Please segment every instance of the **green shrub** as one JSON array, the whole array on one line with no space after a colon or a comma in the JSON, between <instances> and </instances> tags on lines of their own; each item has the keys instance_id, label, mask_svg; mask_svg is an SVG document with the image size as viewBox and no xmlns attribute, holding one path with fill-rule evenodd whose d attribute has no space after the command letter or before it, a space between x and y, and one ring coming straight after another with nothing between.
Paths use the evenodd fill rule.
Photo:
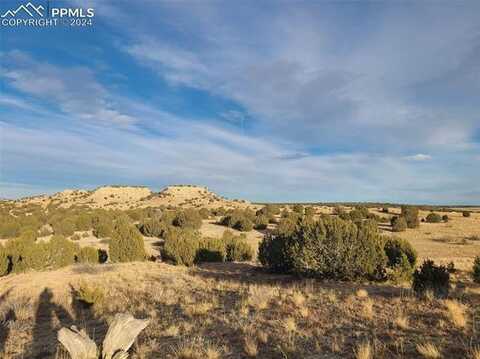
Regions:
<instances>
[{"instance_id":1,"label":"green shrub","mask_svg":"<svg viewBox=\"0 0 480 359\"><path fill-rule=\"evenodd\" d=\"M242 232L248 232L252 230L253 228L253 224L251 220L245 217L244 218L240 218L235 224L233 227L235 229Z\"/></svg>"},{"instance_id":2,"label":"green shrub","mask_svg":"<svg viewBox=\"0 0 480 359\"><path fill-rule=\"evenodd\" d=\"M22 272L29 269L39 270L52 269L57 269L74 263L79 249L77 245L68 240L64 237L59 235L55 235L47 242L36 242L30 239L20 238L7 241L6 251L10 259L12 272Z\"/></svg>"},{"instance_id":3,"label":"green shrub","mask_svg":"<svg viewBox=\"0 0 480 359\"><path fill-rule=\"evenodd\" d=\"M107 223L100 223L96 225L95 226L92 232L95 237L100 238L104 238L111 237L113 233L113 224Z\"/></svg>"},{"instance_id":4,"label":"green shrub","mask_svg":"<svg viewBox=\"0 0 480 359\"><path fill-rule=\"evenodd\" d=\"M363 219L367 219L370 214L368 208L364 206L356 206L354 209L354 211L358 212L360 217Z\"/></svg>"},{"instance_id":5,"label":"green shrub","mask_svg":"<svg viewBox=\"0 0 480 359\"><path fill-rule=\"evenodd\" d=\"M356 222L360 221L364 218L362 212L359 211L355 209L351 211L347 213L348 212L345 212L339 215L340 218L344 220L348 220Z\"/></svg>"},{"instance_id":6,"label":"green shrub","mask_svg":"<svg viewBox=\"0 0 480 359\"><path fill-rule=\"evenodd\" d=\"M22 229L21 233L20 233L19 237L33 242L36 241L36 240L38 236L37 231L36 231L32 229Z\"/></svg>"},{"instance_id":7,"label":"green shrub","mask_svg":"<svg viewBox=\"0 0 480 359\"><path fill-rule=\"evenodd\" d=\"M192 209L186 209L186 210L178 212L175 217L173 221L173 225L181 228L185 228L198 229L202 226L202 219L200 215L196 210Z\"/></svg>"},{"instance_id":8,"label":"green shrub","mask_svg":"<svg viewBox=\"0 0 480 359\"><path fill-rule=\"evenodd\" d=\"M5 275L8 273L9 267L9 261L7 253L5 249L1 243L0 246L0 277Z\"/></svg>"},{"instance_id":9,"label":"green shrub","mask_svg":"<svg viewBox=\"0 0 480 359\"><path fill-rule=\"evenodd\" d=\"M366 221L357 225L352 222L342 220L336 217L326 216L316 222L308 223L301 222L291 234L285 234L267 235L261 243L259 250L259 261L273 271L282 272L292 272L300 275L348 280L364 278L373 279L380 279L384 277L386 258L383 248L383 243L375 223L371 221Z\"/></svg>"},{"instance_id":10,"label":"green shrub","mask_svg":"<svg viewBox=\"0 0 480 359\"><path fill-rule=\"evenodd\" d=\"M210 217L210 211L206 208L201 208L198 213L199 213L200 217L203 219L209 219Z\"/></svg>"},{"instance_id":11,"label":"green shrub","mask_svg":"<svg viewBox=\"0 0 480 359\"><path fill-rule=\"evenodd\" d=\"M255 229L260 230L264 230L267 228L269 221L268 217L266 215L262 214L255 216L254 227Z\"/></svg>"},{"instance_id":12,"label":"green shrub","mask_svg":"<svg viewBox=\"0 0 480 359\"><path fill-rule=\"evenodd\" d=\"M181 229L173 228L166 232L164 245L162 251L162 256L167 259L172 261L174 264L190 266L194 264L200 243L200 237L198 232L188 229Z\"/></svg>"},{"instance_id":13,"label":"green shrub","mask_svg":"<svg viewBox=\"0 0 480 359\"><path fill-rule=\"evenodd\" d=\"M88 246L80 248L80 249L77 256L77 262L82 263L96 264L100 262L100 254L98 249L94 247Z\"/></svg>"},{"instance_id":14,"label":"green shrub","mask_svg":"<svg viewBox=\"0 0 480 359\"><path fill-rule=\"evenodd\" d=\"M93 284L89 284L85 282L81 282L79 286L75 293L75 299L80 302L86 305L91 306L100 306L104 303L105 295L103 288L101 286Z\"/></svg>"},{"instance_id":15,"label":"green shrub","mask_svg":"<svg viewBox=\"0 0 480 359\"><path fill-rule=\"evenodd\" d=\"M416 263L417 257L417 252L410 243L406 240L395 237L386 239L384 246L385 253L388 259L388 264L391 268L398 264L402 261L404 255L405 255L410 265L410 267L414 268Z\"/></svg>"},{"instance_id":16,"label":"green shrub","mask_svg":"<svg viewBox=\"0 0 480 359\"><path fill-rule=\"evenodd\" d=\"M20 238L11 239L6 242L5 250L9 259L11 267L11 272L19 273L24 271L32 267L32 262L31 264L35 250L36 242L30 238L26 238L18 237Z\"/></svg>"},{"instance_id":17,"label":"green shrub","mask_svg":"<svg viewBox=\"0 0 480 359\"><path fill-rule=\"evenodd\" d=\"M154 218L150 218L152 219L146 219L139 225L139 229L141 233L145 236L152 237L161 237L166 229L167 225L163 222L158 219Z\"/></svg>"},{"instance_id":18,"label":"green shrub","mask_svg":"<svg viewBox=\"0 0 480 359\"><path fill-rule=\"evenodd\" d=\"M226 260L227 254L225 242L221 239L217 238L202 238L199 243L199 247L196 254L194 262L196 263L203 262L223 262Z\"/></svg>"},{"instance_id":19,"label":"green shrub","mask_svg":"<svg viewBox=\"0 0 480 359\"><path fill-rule=\"evenodd\" d=\"M133 221L140 221L144 219L145 215L143 210L141 209L131 209L127 211L126 212L126 213L130 218Z\"/></svg>"},{"instance_id":20,"label":"green shrub","mask_svg":"<svg viewBox=\"0 0 480 359\"><path fill-rule=\"evenodd\" d=\"M233 235L233 233L229 231L225 231L222 237L226 247L226 260L229 261L237 261L235 262L250 261L253 257L253 250L251 246L246 242L246 238L244 234L237 236Z\"/></svg>"},{"instance_id":21,"label":"green shrub","mask_svg":"<svg viewBox=\"0 0 480 359\"><path fill-rule=\"evenodd\" d=\"M315 208L311 206L305 208L305 216L314 216L315 214Z\"/></svg>"},{"instance_id":22,"label":"green shrub","mask_svg":"<svg viewBox=\"0 0 480 359\"><path fill-rule=\"evenodd\" d=\"M98 211L96 215L93 216L92 221L93 235L98 238L104 238L111 237L114 229L113 221L111 217L104 211Z\"/></svg>"},{"instance_id":23,"label":"green shrub","mask_svg":"<svg viewBox=\"0 0 480 359\"><path fill-rule=\"evenodd\" d=\"M386 239L384 246L385 253L388 259L389 275L388 273L389 279L395 282L402 282L410 280L417 260L417 254L415 250L408 241L394 237Z\"/></svg>"},{"instance_id":24,"label":"green shrub","mask_svg":"<svg viewBox=\"0 0 480 359\"><path fill-rule=\"evenodd\" d=\"M432 260L425 260L421 267L414 272L413 279L412 288L417 295L424 296L429 290L437 297L447 297L450 287L450 274L444 265L436 266Z\"/></svg>"},{"instance_id":25,"label":"green shrub","mask_svg":"<svg viewBox=\"0 0 480 359\"><path fill-rule=\"evenodd\" d=\"M405 206L401 206L401 215L405 218L407 225L408 228L417 228L419 225L419 219L418 217L419 211L417 207L404 205Z\"/></svg>"},{"instance_id":26,"label":"green shrub","mask_svg":"<svg viewBox=\"0 0 480 359\"><path fill-rule=\"evenodd\" d=\"M343 214L344 212L345 214L345 209L342 207L338 206L334 206L332 210L332 214L335 215L339 216Z\"/></svg>"},{"instance_id":27,"label":"green shrub","mask_svg":"<svg viewBox=\"0 0 480 359\"><path fill-rule=\"evenodd\" d=\"M442 221L442 217L438 214L433 212L427 215L426 220L427 223L440 223Z\"/></svg>"},{"instance_id":28,"label":"green shrub","mask_svg":"<svg viewBox=\"0 0 480 359\"><path fill-rule=\"evenodd\" d=\"M60 235L55 235L47 242L37 244L37 251L39 255L38 259L44 256L43 261L43 265L37 262L33 269L37 269L39 265L43 269L57 269L75 263L76 254L79 252L79 246Z\"/></svg>"},{"instance_id":29,"label":"green shrub","mask_svg":"<svg viewBox=\"0 0 480 359\"><path fill-rule=\"evenodd\" d=\"M42 227L39 232L38 235L39 237L43 237L51 235L53 232L47 227Z\"/></svg>"},{"instance_id":30,"label":"green shrub","mask_svg":"<svg viewBox=\"0 0 480 359\"><path fill-rule=\"evenodd\" d=\"M404 217L402 216L396 217L398 216L395 216L391 218L392 231L395 232L399 232L406 231L407 227L407 223Z\"/></svg>"},{"instance_id":31,"label":"green shrub","mask_svg":"<svg viewBox=\"0 0 480 359\"><path fill-rule=\"evenodd\" d=\"M0 238L5 238L5 239L17 237L20 233L22 226L19 220L14 217L10 215L2 216L0 220Z\"/></svg>"},{"instance_id":32,"label":"green shrub","mask_svg":"<svg viewBox=\"0 0 480 359\"><path fill-rule=\"evenodd\" d=\"M91 229L92 227L92 219L90 215L86 213L82 213L78 215L77 215L75 219L75 227L77 231L86 231Z\"/></svg>"},{"instance_id":33,"label":"green shrub","mask_svg":"<svg viewBox=\"0 0 480 359\"><path fill-rule=\"evenodd\" d=\"M266 267L271 271L277 273L287 273L291 271L292 267L288 251L288 244L286 239L288 235L288 231L282 235L278 234L274 235L270 233L266 234L259 245L258 254L258 259L262 265ZM290 233L293 234L293 229Z\"/></svg>"},{"instance_id":34,"label":"green shrub","mask_svg":"<svg viewBox=\"0 0 480 359\"><path fill-rule=\"evenodd\" d=\"M224 207L220 207L213 210L213 215L216 216L224 216L226 213L226 209Z\"/></svg>"},{"instance_id":35,"label":"green shrub","mask_svg":"<svg viewBox=\"0 0 480 359\"><path fill-rule=\"evenodd\" d=\"M244 211L236 209L221 219L220 224L232 228L236 229L240 231L251 231L253 228L253 224L252 220L255 220L255 214L250 211Z\"/></svg>"},{"instance_id":36,"label":"green shrub","mask_svg":"<svg viewBox=\"0 0 480 359\"><path fill-rule=\"evenodd\" d=\"M146 255L143 238L136 228L123 222L117 224L115 229L109 242L109 257L112 262L122 262L141 261L145 259Z\"/></svg>"},{"instance_id":37,"label":"green shrub","mask_svg":"<svg viewBox=\"0 0 480 359\"><path fill-rule=\"evenodd\" d=\"M280 208L278 205L272 204L267 204L266 206L257 211L256 215L264 215L268 217L280 214Z\"/></svg>"},{"instance_id":38,"label":"green shrub","mask_svg":"<svg viewBox=\"0 0 480 359\"><path fill-rule=\"evenodd\" d=\"M449 220L449 216L445 214L445 215L442 216L442 221L444 222L448 222Z\"/></svg>"},{"instance_id":39,"label":"green shrub","mask_svg":"<svg viewBox=\"0 0 480 359\"><path fill-rule=\"evenodd\" d=\"M469 217L471 216L471 212L469 211L463 211L462 213L463 217Z\"/></svg>"},{"instance_id":40,"label":"green shrub","mask_svg":"<svg viewBox=\"0 0 480 359\"><path fill-rule=\"evenodd\" d=\"M389 280L400 283L403 282L410 281L412 277L413 269L407 257L404 253L401 253L400 257L397 261L395 265L391 266L388 275Z\"/></svg>"},{"instance_id":41,"label":"green shrub","mask_svg":"<svg viewBox=\"0 0 480 359\"><path fill-rule=\"evenodd\" d=\"M299 204L295 204L293 207L292 211L301 215L305 214L304 213L304 206Z\"/></svg>"},{"instance_id":42,"label":"green shrub","mask_svg":"<svg viewBox=\"0 0 480 359\"><path fill-rule=\"evenodd\" d=\"M296 227L299 220L296 216L292 215L292 216L286 218L282 218L279 223L276 229L275 230L275 234L278 235L287 235L293 233Z\"/></svg>"},{"instance_id":43,"label":"green shrub","mask_svg":"<svg viewBox=\"0 0 480 359\"><path fill-rule=\"evenodd\" d=\"M472 271L472 275L473 279L476 283L480 283L480 256L476 256L474 260Z\"/></svg>"},{"instance_id":44,"label":"green shrub","mask_svg":"<svg viewBox=\"0 0 480 359\"><path fill-rule=\"evenodd\" d=\"M76 219L68 217L56 222L52 223L53 230L56 235L70 236L73 235L76 227L75 220Z\"/></svg>"}]
</instances>

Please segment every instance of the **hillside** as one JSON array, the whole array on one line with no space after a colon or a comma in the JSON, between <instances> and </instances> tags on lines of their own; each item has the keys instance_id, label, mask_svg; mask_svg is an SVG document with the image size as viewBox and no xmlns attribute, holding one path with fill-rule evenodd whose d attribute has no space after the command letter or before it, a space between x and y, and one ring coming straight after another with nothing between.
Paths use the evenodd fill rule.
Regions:
<instances>
[{"instance_id":1,"label":"hillside","mask_svg":"<svg viewBox=\"0 0 480 359\"><path fill-rule=\"evenodd\" d=\"M199 207L216 208L220 207L231 208L241 208L246 207L249 203L245 201L235 200L229 200L218 195L204 187L191 185L176 185L169 186L157 193L146 187L138 186L103 186L93 190L72 190L68 189L54 194L50 196L46 195L42 195L33 197L28 197L15 201L18 205L35 204L40 204L45 207L51 204L59 205L61 207L67 208L75 205L80 206L87 206L91 208L124 209L165 206L186 207Z\"/></svg>"}]
</instances>

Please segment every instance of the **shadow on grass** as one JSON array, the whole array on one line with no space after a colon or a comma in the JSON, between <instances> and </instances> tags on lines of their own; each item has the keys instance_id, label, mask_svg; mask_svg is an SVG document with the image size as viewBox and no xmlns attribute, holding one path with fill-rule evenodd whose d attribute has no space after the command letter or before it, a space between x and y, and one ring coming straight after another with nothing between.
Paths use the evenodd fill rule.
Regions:
<instances>
[{"instance_id":1,"label":"shadow on grass","mask_svg":"<svg viewBox=\"0 0 480 359\"><path fill-rule=\"evenodd\" d=\"M369 294L387 298L395 298L413 295L411 289L393 285L387 282L352 282L327 279L301 278L293 275L269 273L264 270L261 266L250 263L229 262L223 263L203 263L190 270L190 274L194 276L198 276L205 279L210 279L234 282L235 283L250 285L258 284L263 285L270 285L301 286L307 283L313 286L317 289L335 289L347 295L353 293L359 289L366 289Z\"/></svg>"}]
</instances>

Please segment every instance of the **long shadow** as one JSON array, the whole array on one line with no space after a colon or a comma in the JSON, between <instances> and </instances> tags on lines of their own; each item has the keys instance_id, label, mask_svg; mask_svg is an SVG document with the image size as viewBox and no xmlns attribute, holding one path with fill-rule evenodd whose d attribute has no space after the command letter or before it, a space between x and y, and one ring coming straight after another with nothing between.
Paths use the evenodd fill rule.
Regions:
<instances>
[{"instance_id":1,"label":"long shadow","mask_svg":"<svg viewBox=\"0 0 480 359\"><path fill-rule=\"evenodd\" d=\"M9 323L16 320L16 316L14 311L11 307L1 319L0 317L0 354L4 353L5 347L5 345L10 333L10 328ZM7 292L0 296L0 305L5 301L12 289L10 288Z\"/></svg>"},{"instance_id":2,"label":"long shadow","mask_svg":"<svg viewBox=\"0 0 480 359\"><path fill-rule=\"evenodd\" d=\"M32 337L32 341L30 346L27 350L27 358L36 359L42 359L50 356L55 353L56 341L51 339L56 336L53 320L55 315L61 324L68 327L72 325L73 319L65 308L53 302L53 293L49 288L45 288L40 295L39 302L35 316L35 322Z\"/></svg>"},{"instance_id":3,"label":"long shadow","mask_svg":"<svg viewBox=\"0 0 480 359\"><path fill-rule=\"evenodd\" d=\"M98 317L95 313L91 304L82 301L78 299L79 295L77 290L72 286L70 286L71 293L74 299L72 305L75 315L75 322L76 326L87 331L87 334L94 340L99 337L104 337L108 328L105 321Z\"/></svg>"},{"instance_id":4,"label":"long shadow","mask_svg":"<svg viewBox=\"0 0 480 359\"><path fill-rule=\"evenodd\" d=\"M260 267L249 263L237 263L233 262L217 263L203 263L188 272L192 275L208 279L227 281L243 284L282 285L295 285L300 284L305 280L293 275L268 273ZM358 289L366 289L370 294L381 297L388 298L400 297L410 295L410 291L400 287L383 284L379 285L373 282L364 283L317 279L313 279L316 288L331 289L350 294Z\"/></svg>"},{"instance_id":5,"label":"long shadow","mask_svg":"<svg viewBox=\"0 0 480 359\"><path fill-rule=\"evenodd\" d=\"M203 263L194 268L190 272L190 274L201 277L211 279L229 281L245 284L275 284L295 282L297 278L291 275L270 274L266 272L260 267L249 263L227 262L223 263L215 262Z\"/></svg>"}]
</instances>

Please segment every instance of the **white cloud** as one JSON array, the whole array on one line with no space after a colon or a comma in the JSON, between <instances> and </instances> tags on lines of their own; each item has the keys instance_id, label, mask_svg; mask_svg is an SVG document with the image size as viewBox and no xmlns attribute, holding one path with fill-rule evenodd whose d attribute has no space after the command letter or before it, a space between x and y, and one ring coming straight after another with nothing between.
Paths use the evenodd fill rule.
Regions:
<instances>
[{"instance_id":1,"label":"white cloud","mask_svg":"<svg viewBox=\"0 0 480 359\"><path fill-rule=\"evenodd\" d=\"M407 160L418 161L427 161L432 159L432 156L425 154L420 153L418 154L417 154L405 157Z\"/></svg>"},{"instance_id":2,"label":"white cloud","mask_svg":"<svg viewBox=\"0 0 480 359\"><path fill-rule=\"evenodd\" d=\"M360 153L350 154L307 155L259 138L252 138L207 124L192 126L190 121L165 114L159 122L152 123L152 129L166 134L165 136L146 136L140 133L113 128L84 125L71 130L65 129L35 129L6 124L2 124L3 143L8 144L2 151L2 181L11 183L16 179L9 176L17 169L22 169L25 183L37 184L41 188L60 188L60 183L69 182L68 187L92 187L103 184L116 183L145 184L157 189L171 183L189 183L204 184L225 195L256 200L338 201L353 200L379 200L405 202L414 200L418 202L451 201L466 195L459 188L473 188L476 171L459 178L450 165L445 167L443 163L432 160L428 171L418 171L416 161L402 161L399 157ZM469 156L457 160L452 166L462 166L470 161ZM480 201L479 195L471 195L469 202ZM151 115L162 116L161 112L151 109ZM25 193L31 194L36 192L28 188ZM24 190L18 187L18 194Z\"/></svg>"},{"instance_id":3,"label":"white cloud","mask_svg":"<svg viewBox=\"0 0 480 359\"><path fill-rule=\"evenodd\" d=\"M40 99L54 108L60 108L64 113L74 116L80 120L121 125L129 125L137 122L135 118L118 110L107 89L98 82L92 70L84 67L62 67L36 61L27 54L19 51L13 51L3 55L5 67L2 77L15 89Z\"/></svg>"},{"instance_id":4,"label":"white cloud","mask_svg":"<svg viewBox=\"0 0 480 359\"><path fill-rule=\"evenodd\" d=\"M451 86L452 78L459 68L468 69L474 67L475 50L479 40L474 34L478 29L478 5L456 7L453 13L448 5L434 7L418 4L418 12L411 12L409 8L377 4L383 10L372 14L372 28L362 29L361 34L348 28L342 29L334 20L344 20L340 11L332 21L328 16L329 5L289 6L284 4L265 12L253 6L235 8L232 12L242 14L243 21L232 20L230 11L220 6L187 6L183 4L153 5L147 9L149 13L163 13L159 20L150 20L143 31L141 27L131 32L132 42L122 47L141 63L147 65L172 84L199 88L238 102L273 134L314 147L319 143L343 147L388 145L403 149L414 147L419 150L429 147L452 146L468 143L479 125L474 112L460 112L448 97L438 106L428 98L432 92ZM158 26L195 38L195 42L173 42L159 34L147 33L153 22ZM458 85L449 90L457 93L472 83L472 78L458 76ZM471 91L462 98L475 108L476 91ZM175 18L175 25L162 19ZM358 25L355 20L349 19L351 27Z\"/></svg>"}]
</instances>

